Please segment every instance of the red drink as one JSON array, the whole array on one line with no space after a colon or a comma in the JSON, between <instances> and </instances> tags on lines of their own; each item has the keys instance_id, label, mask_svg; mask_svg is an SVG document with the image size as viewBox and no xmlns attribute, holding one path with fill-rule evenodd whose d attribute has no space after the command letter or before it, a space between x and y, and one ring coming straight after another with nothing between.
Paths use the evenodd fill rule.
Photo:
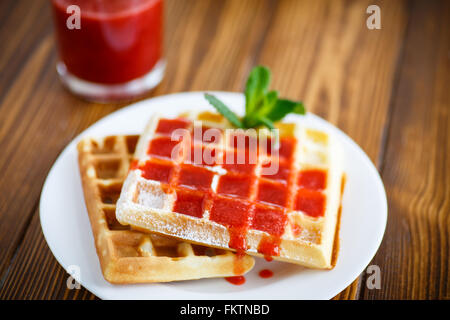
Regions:
<instances>
[{"instance_id":1,"label":"red drink","mask_svg":"<svg viewBox=\"0 0 450 320\"><path fill-rule=\"evenodd\" d=\"M105 101L130 98L141 94L157 85L162 77L164 66L162 58L162 0L52 0L57 37L61 61L58 65L58 71L63 82L74 92L90 99ZM79 28L69 28L68 18L71 22L77 21L70 17L77 13L67 8L73 4L80 8Z\"/></svg>"}]
</instances>

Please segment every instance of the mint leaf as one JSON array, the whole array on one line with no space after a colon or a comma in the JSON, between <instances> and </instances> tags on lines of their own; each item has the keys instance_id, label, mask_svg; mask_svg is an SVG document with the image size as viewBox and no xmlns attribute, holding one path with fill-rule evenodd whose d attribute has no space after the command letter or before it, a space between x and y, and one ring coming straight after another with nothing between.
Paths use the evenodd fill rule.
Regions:
<instances>
[{"instance_id":1,"label":"mint leaf","mask_svg":"<svg viewBox=\"0 0 450 320\"><path fill-rule=\"evenodd\" d=\"M246 84L245 94L246 100L246 115L251 115L252 112L256 111L262 102L269 86L270 82L271 75L269 69L263 66L258 66L253 68L250 74Z\"/></svg>"},{"instance_id":2,"label":"mint leaf","mask_svg":"<svg viewBox=\"0 0 450 320\"><path fill-rule=\"evenodd\" d=\"M304 106L302 102L298 102L292 101L285 99L277 99L275 106L264 116L274 122L278 121L285 117L288 113L305 114L306 112Z\"/></svg>"},{"instance_id":3,"label":"mint leaf","mask_svg":"<svg viewBox=\"0 0 450 320\"><path fill-rule=\"evenodd\" d=\"M233 112L222 102L211 94L205 94L205 98L231 123L236 127L241 128L253 128L264 125L272 131L274 128L274 122L278 121L285 117L288 113L293 113L303 115L307 113L302 102L298 102L285 99L278 99L278 91L268 91L271 78L271 74L269 69L263 66L257 66L252 69L246 84L245 93L245 113L244 117L240 118Z\"/></svg>"},{"instance_id":4,"label":"mint leaf","mask_svg":"<svg viewBox=\"0 0 450 320\"><path fill-rule=\"evenodd\" d=\"M231 123L235 126L239 128L243 128L243 125L241 121L237 115L226 106L223 102L218 99L213 95L205 93L204 96L209 102L212 106L216 108L216 110L220 113Z\"/></svg>"},{"instance_id":5,"label":"mint leaf","mask_svg":"<svg viewBox=\"0 0 450 320\"><path fill-rule=\"evenodd\" d=\"M274 123L269 119L263 116L257 116L257 118L259 122L259 124L263 124L264 125L271 130L274 130L275 128Z\"/></svg>"},{"instance_id":6,"label":"mint leaf","mask_svg":"<svg viewBox=\"0 0 450 320\"><path fill-rule=\"evenodd\" d=\"M296 102L296 106L294 108L293 112L297 114L304 115L306 114L306 109L303 103L304 102Z\"/></svg>"},{"instance_id":7,"label":"mint leaf","mask_svg":"<svg viewBox=\"0 0 450 320\"><path fill-rule=\"evenodd\" d=\"M264 105L258 113L263 115L268 113L275 105L278 99L278 92L276 91L269 91L264 98Z\"/></svg>"},{"instance_id":8,"label":"mint leaf","mask_svg":"<svg viewBox=\"0 0 450 320\"><path fill-rule=\"evenodd\" d=\"M263 102L263 106L259 108L256 112L258 116L266 116L275 106L277 102L278 98L278 92L276 91L269 91L265 96Z\"/></svg>"},{"instance_id":9,"label":"mint leaf","mask_svg":"<svg viewBox=\"0 0 450 320\"><path fill-rule=\"evenodd\" d=\"M244 118L243 121L245 127L253 127L257 126L261 124L259 119L260 117L264 117L275 105L278 98L278 92L276 91L270 91L264 96L261 104L258 109L250 113L247 113Z\"/></svg>"}]
</instances>

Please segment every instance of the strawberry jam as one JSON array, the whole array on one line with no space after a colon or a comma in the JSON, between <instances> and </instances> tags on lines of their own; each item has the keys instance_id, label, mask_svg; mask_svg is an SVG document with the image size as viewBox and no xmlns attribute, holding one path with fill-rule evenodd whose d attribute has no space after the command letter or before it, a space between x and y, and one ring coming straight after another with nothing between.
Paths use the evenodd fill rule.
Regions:
<instances>
[{"instance_id":1,"label":"strawberry jam","mask_svg":"<svg viewBox=\"0 0 450 320\"><path fill-rule=\"evenodd\" d=\"M248 224L250 213L250 205L242 200L228 198L217 196L214 200L211 211L210 216L210 220L211 220L228 227L245 228Z\"/></svg>"},{"instance_id":2,"label":"strawberry jam","mask_svg":"<svg viewBox=\"0 0 450 320\"><path fill-rule=\"evenodd\" d=\"M264 269L259 272L259 276L262 278L269 278L273 276L273 272L271 270L267 269Z\"/></svg>"},{"instance_id":3,"label":"strawberry jam","mask_svg":"<svg viewBox=\"0 0 450 320\"><path fill-rule=\"evenodd\" d=\"M235 276L231 277L226 277L225 280L234 285L240 285L244 284L246 280L244 276Z\"/></svg>"},{"instance_id":4,"label":"strawberry jam","mask_svg":"<svg viewBox=\"0 0 450 320\"><path fill-rule=\"evenodd\" d=\"M326 180L327 178L326 171L322 170L314 169L310 170L304 170L300 172L298 181L298 185L304 188L312 190L321 190L325 188L326 186Z\"/></svg>"},{"instance_id":5,"label":"strawberry jam","mask_svg":"<svg viewBox=\"0 0 450 320\"><path fill-rule=\"evenodd\" d=\"M180 173L178 183L185 186L191 187L195 189L206 190L210 189L214 173L206 169L189 165L182 165Z\"/></svg>"},{"instance_id":6,"label":"strawberry jam","mask_svg":"<svg viewBox=\"0 0 450 320\"><path fill-rule=\"evenodd\" d=\"M282 206L286 206L287 196L288 190L284 184L267 182L261 180L259 184L258 191L257 200Z\"/></svg>"},{"instance_id":7,"label":"strawberry jam","mask_svg":"<svg viewBox=\"0 0 450 320\"><path fill-rule=\"evenodd\" d=\"M174 131L178 129L186 129L190 126L190 121L183 119L160 119L158 125L156 129L156 132L162 134L166 134L170 135Z\"/></svg>"},{"instance_id":8,"label":"strawberry jam","mask_svg":"<svg viewBox=\"0 0 450 320\"><path fill-rule=\"evenodd\" d=\"M184 190L180 189L176 191L176 199L174 207L174 212L180 213L199 218L201 218L203 214L203 205L204 197L203 193L199 192L193 192L189 190Z\"/></svg>"},{"instance_id":9,"label":"strawberry jam","mask_svg":"<svg viewBox=\"0 0 450 320\"><path fill-rule=\"evenodd\" d=\"M255 209L254 214L252 221L252 228L257 230L264 231L272 235L277 236L281 236L284 232L287 221L287 217L283 209L274 207L257 206Z\"/></svg>"},{"instance_id":10,"label":"strawberry jam","mask_svg":"<svg viewBox=\"0 0 450 320\"><path fill-rule=\"evenodd\" d=\"M147 161L144 165L139 167L140 170L142 170L142 176L146 179L158 181L162 182L167 183L169 182L170 176L172 169L172 165L169 163L160 163L149 161Z\"/></svg>"},{"instance_id":11,"label":"strawberry jam","mask_svg":"<svg viewBox=\"0 0 450 320\"><path fill-rule=\"evenodd\" d=\"M250 177L238 175L232 175L228 174L221 177L218 184L217 189L217 193L220 194L239 196L244 198L249 196L250 190L251 185L252 181Z\"/></svg>"},{"instance_id":12,"label":"strawberry jam","mask_svg":"<svg viewBox=\"0 0 450 320\"><path fill-rule=\"evenodd\" d=\"M262 254L267 257L267 256L271 257L272 256L279 256L280 252L280 249L281 239L277 237L267 236L263 236L259 244L258 248L258 252Z\"/></svg>"},{"instance_id":13,"label":"strawberry jam","mask_svg":"<svg viewBox=\"0 0 450 320\"><path fill-rule=\"evenodd\" d=\"M312 217L320 217L324 215L326 199L324 194L320 192L306 189L299 189L297 196L296 206L296 210L301 210L306 214Z\"/></svg>"}]
</instances>

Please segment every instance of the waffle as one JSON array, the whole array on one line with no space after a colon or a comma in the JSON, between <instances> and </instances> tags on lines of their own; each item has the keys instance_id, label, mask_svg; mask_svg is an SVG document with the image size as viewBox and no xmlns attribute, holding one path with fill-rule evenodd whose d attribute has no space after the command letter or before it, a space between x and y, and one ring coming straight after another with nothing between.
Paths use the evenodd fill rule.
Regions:
<instances>
[{"instance_id":1,"label":"waffle","mask_svg":"<svg viewBox=\"0 0 450 320\"><path fill-rule=\"evenodd\" d=\"M229 249L254 255L299 264L307 267L328 269L333 267L333 250L340 214L341 189L343 178L341 149L334 138L324 132L290 123L279 123L279 139L274 139L266 129L251 133L225 129L231 128L229 124L221 115L205 112L195 113L188 113L174 119L166 119L156 116L151 119L140 139L135 154L136 160L124 184L116 211L117 220L122 224L132 226L195 243L223 249ZM183 144L175 140L181 131L176 129L187 129ZM268 143L272 147L264 150L263 146ZM269 171L274 163L277 170ZM200 149L200 159L195 157ZM236 164L240 155L241 163ZM228 159L234 159L234 165Z\"/></svg>"},{"instance_id":2,"label":"waffle","mask_svg":"<svg viewBox=\"0 0 450 320\"><path fill-rule=\"evenodd\" d=\"M99 140L87 138L80 141L78 145L79 164L85 199L97 251L104 278L111 283L130 283L161 282L216 277L231 276L236 273L236 261L239 260L239 271L243 273L248 271L254 266L254 259L249 256L242 256L237 258L235 254L229 251L196 245L171 238L141 232L119 224L115 217L116 201L119 197L123 182L129 169L129 163L135 148L138 136L111 136Z\"/></svg>"}]
</instances>

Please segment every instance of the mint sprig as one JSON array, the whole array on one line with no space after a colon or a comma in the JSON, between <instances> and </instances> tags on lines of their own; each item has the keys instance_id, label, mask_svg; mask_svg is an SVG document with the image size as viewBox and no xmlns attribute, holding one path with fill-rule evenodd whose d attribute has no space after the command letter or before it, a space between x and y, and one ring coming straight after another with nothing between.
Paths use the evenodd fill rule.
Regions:
<instances>
[{"instance_id":1,"label":"mint sprig","mask_svg":"<svg viewBox=\"0 0 450 320\"><path fill-rule=\"evenodd\" d=\"M270 85L271 77L270 71L265 67L256 67L251 70L246 85L245 91L246 103L246 114L250 114L259 108L258 107L263 101L267 93L267 89Z\"/></svg>"},{"instance_id":2,"label":"mint sprig","mask_svg":"<svg viewBox=\"0 0 450 320\"><path fill-rule=\"evenodd\" d=\"M240 118L221 101L213 95L205 93L205 97L213 107L227 119L237 128L253 128L261 126L265 126L271 130L275 128L274 123L284 118L287 114L292 113L304 115L306 111L303 103L279 98L277 91L268 91L271 78L271 74L269 69L263 66L256 66L250 73L246 84L245 93L245 113L244 117Z\"/></svg>"},{"instance_id":3,"label":"mint sprig","mask_svg":"<svg viewBox=\"0 0 450 320\"><path fill-rule=\"evenodd\" d=\"M205 97L210 103L212 105L216 108L218 112L222 114L224 117L228 119L228 121L238 128L244 128L244 127L241 121L238 116L225 105L222 101L218 99L213 95L212 95L205 93Z\"/></svg>"}]
</instances>

